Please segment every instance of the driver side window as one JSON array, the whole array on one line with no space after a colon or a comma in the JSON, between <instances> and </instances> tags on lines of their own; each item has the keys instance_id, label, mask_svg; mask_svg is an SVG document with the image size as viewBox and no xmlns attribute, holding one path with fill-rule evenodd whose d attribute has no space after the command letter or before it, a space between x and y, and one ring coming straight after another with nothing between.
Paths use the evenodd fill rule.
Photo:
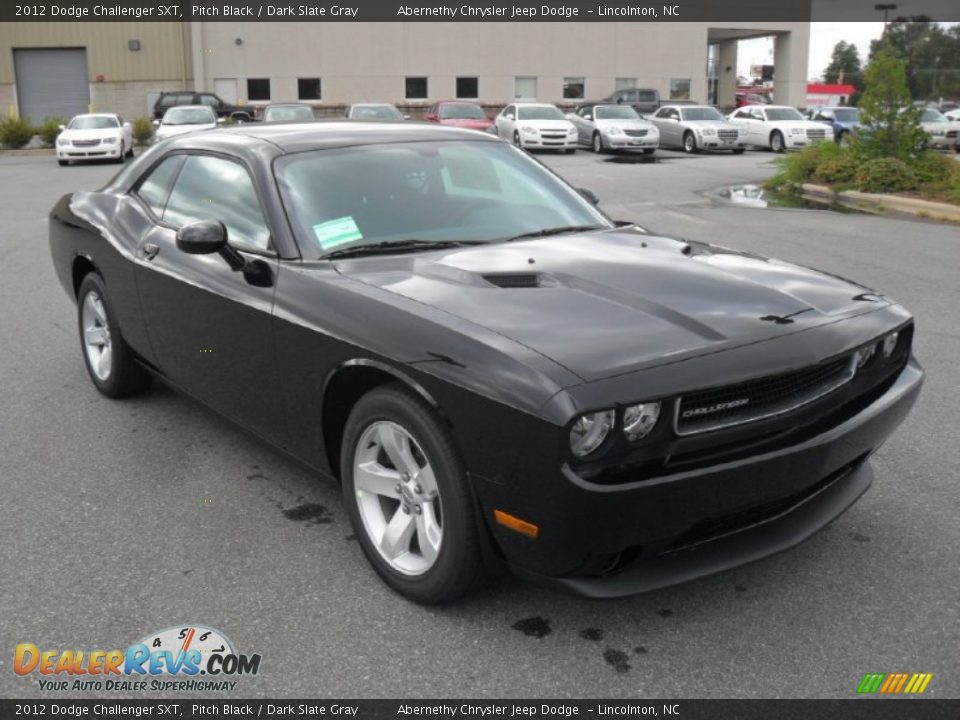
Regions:
<instances>
[{"instance_id":1,"label":"driver side window","mask_svg":"<svg viewBox=\"0 0 960 720\"><path fill-rule=\"evenodd\" d=\"M177 178L166 204L163 220L177 228L201 220L220 220L226 227L230 244L264 251L270 248L270 234L263 217L253 183L246 169L238 163L221 158L202 155L194 155L187 158Z\"/></svg>"}]
</instances>

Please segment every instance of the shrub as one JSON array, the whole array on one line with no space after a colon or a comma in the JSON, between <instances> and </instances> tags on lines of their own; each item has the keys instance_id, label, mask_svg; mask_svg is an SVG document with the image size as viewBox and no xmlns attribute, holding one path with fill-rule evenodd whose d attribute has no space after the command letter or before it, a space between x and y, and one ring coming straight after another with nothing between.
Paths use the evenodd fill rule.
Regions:
<instances>
[{"instance_id":1,"label":"shrub","mask_svg":"<svg viewBox=\"0 0 960 720\"><path fill-rule=\"evenodd\" d=\"M856 158L850 153L844 153L835 158L828 158L818 166L814 174L814 179L831 185L847 185L855 181L860 165Z\"/></svg>"},{"instance_id":2,"label":"shrub","mask_svg":"<svg viewBox=\"0 0 960 720\"><path fill-rule=\"evenodd\" d=\"M61 125L65 125L66 119L59 117L46 117L37 129L37 133L45 145L50 146L54 145L59 134Z\"/></svg>"},{"instance_id":3,"label":"shrub","mask_svg":"<svg viewBox=\"0 0 960 720\"><path fill-rule=\"evenodd\" d=\"M939 184L947 182L956 174L960 173L960 164L948 157L937 152L928 150L919 155L917 159L911 164L919 182L923 184Z\"/></svg>"},{"instance_id":4,"label":"shrub","mask_svg":"<svg viewBox=\"0 0 960 720\"><path fill-rule=\"evenodd\" d=\"M132 133L135 143L139 146L144 146L148 144L153 135L154 129L153 125L150 119L146 117L137 117L132 124Z\"/></svg>"},{"instance_id":5,"label":"shrub","mask_svg":"<svg viewBox=\"0 0 960 720\"><path fill-rule=\"evenodd\" d=\"M821 142L798 152L785 155L776 159L775 163L780 169L778 173L765 184L767 188L775 188L783 186L800 185L813 179L819 166L829 160L836 159L846 152L833 142Z\"/></svg>"},{"instance_id":6,"label":"shrub","mask_svg":"<svg viewBox=\"0 0 960 720\"><path fill-rule=\"evenodd\" d=\"M15 148L21 147L30 141L35 133L34 129L28 121L24 119L16 117L9 117L0 120L0 143L8 147Z\"/></svg>"},{"instance_id":7,"label":"shrub","mask_svg":"<svg viewBox=\"0 0 960 720\"><path fill-rule=\"evenodd\" d=\"M906 162L897 158L876 158L862 163L855 179L858 190L876 193L897 192L915 189L919 184L916 174Z\"/></svg>"},{"instance_id":8,"label":"shrub","mask_svg":"<svg viewBox=\"0 0 960 720\"><path fill-rule=\"evenodd\" d=\"M907 64L888 46L882 45L874 54L866 71L865 88L860 104L863 127L858 133L852 145L855 152L865 158L896 158L907 160L912 159L926 140L926 136L920 124L920 110L914 106L907 79Z\"/></svg>"}]
</instances>

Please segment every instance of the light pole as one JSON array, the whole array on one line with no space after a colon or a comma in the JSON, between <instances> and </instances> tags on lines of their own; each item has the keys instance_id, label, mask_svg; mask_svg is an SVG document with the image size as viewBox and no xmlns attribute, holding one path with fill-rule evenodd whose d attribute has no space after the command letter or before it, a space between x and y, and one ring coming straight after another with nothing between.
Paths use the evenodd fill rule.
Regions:
<instances>
[{"instance_id":1,"label":"light pole","mask_svg":"<svg viewBox=\"0 0 960 720\"><path fill-rule=\"evenodd\" d=\"M893 3L879 3L875 5L875 10L884 12L884 17L885 33L888 23L888 15L889 11L897 9L897 5Z\"/></svg>"}]
</instances>

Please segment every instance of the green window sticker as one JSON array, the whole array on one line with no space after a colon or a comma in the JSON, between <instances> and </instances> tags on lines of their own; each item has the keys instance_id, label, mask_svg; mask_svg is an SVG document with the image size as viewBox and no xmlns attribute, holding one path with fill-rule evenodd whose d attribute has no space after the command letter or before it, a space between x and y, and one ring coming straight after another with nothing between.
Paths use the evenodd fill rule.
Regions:
<instances>
[{"instance_id":1,"label":"green window sticker","mask_svg":"<svg viewBox=\"0 0 960 720\"><path fill-rule=\"evenodd\" d=\"M346 216L313 225L313 229L316 240L322 249L327 250L349 242L362 239L363 236L352 216Z\"/></svg>"}]
</instances>

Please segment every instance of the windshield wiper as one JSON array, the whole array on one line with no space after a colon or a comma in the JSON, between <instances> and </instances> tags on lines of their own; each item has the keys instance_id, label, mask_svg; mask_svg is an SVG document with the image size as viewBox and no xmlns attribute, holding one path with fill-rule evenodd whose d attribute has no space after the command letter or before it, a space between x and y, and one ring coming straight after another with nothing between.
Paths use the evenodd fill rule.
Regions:
<instances>
[{"instance_id":1,"label":"windshield wiper","mask_svg":"<svg viewBox=\"0 0 960 720\"><path fill-rule=\"evenodd\" d=\"M602 225L569 225L543 229L520 234L509 238L505 241L510 242L525 239L551 236L556 235L594 230L599 230L610 229Z\"/></svg>"},{"instance_id":2,"label":"windshield wiper","mask_svg":"<svg viewBox=\"0 0 960 720\"><path fill-rule=\"evenodd\" d=\"M430 241L414 239L405 239L401 240L391 240L365 244L334 250L322 256L321 259L328 259L399 252L442 249L484 244L484 241L457 241L453 240L435 241Z\"/></svg>"}]
</instances>

